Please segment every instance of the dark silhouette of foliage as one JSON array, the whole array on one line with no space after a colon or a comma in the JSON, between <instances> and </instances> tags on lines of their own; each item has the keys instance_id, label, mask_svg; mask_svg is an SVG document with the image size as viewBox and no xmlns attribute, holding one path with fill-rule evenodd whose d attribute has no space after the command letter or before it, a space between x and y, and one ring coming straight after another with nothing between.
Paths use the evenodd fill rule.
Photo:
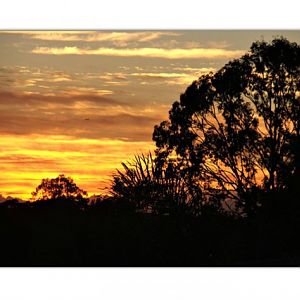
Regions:
<instances>
[{"instance_id":1,"label":"dark silhouette of foliage","mask_svg":"<svg viewBox=\"0 0 300 300\"><path fill-rule=\"evenodd\" d=\"M0 205L0 232L1 236L0 259L0 266L126 266L274 266L299 266L300 260L300 245L298 241L299 229L299 209L292 214L287 210L282 210L280 215L267 214L257 215L255 219L233 218L225 215L205 214L198 216L190 215L184 218L173 215L152 214L137 212L128 202L112 197L108 197L89 205L83 210L77 205L61 205L61 201L45 200L21 203L12 205ZM286 191L272 195L280 199L291 200L291 196Z\"/></svg>"},{"instance_id":2,"label":"dark silhouette of foliage","mask_svg":"<svg viewBox=\"0 0 300 300\"><path fill-rule=\"evenodd\" d=\"M122 163L123 171L117 170L117 172L113 177L113 181L111 191L114 197L119 198L134 204L138 210L159 214L177 214L179 213L198 214L202 199L201 190L198 189L198 185L193 182L189 177L185 176L184 172L181 172L179 167L170 159L167 165L162 164L162 160L156 160L150 152L148 155L136 155L132 162Z\"/></svg>"},{"instance_id":3,"label":"dark silhouette of foliage","mask_svg":"<svg viewBox=\"0 0 300 300\"><path fill-rule=\"evenodd\" d=\"M278 38L269 43L263 41L253 43L249 52L239 59L233 60L227 64L215 74L204 75L190 85L180 97L180 101L174 103L169 113L169 120L162 123L154 129L153 138L158 148L156 152L157 156L165 159L173 155L184 165L190 176L197 176L204 196L211 198L217 202L221 200L226 201L230 199L249 214L261 204L261 192L280 190L287 188L287 181L299 172L299 150L299 126L300 112L299 108L300 48L296 43L291 43L283 38Z\"/></svg>"},{"instance_id":4,"label":"dark silhouette of foliage","mask_svg":"<svg viewBox=\"0 0 300 300\"><path fill-rule=\"evenodd\" d=\"M82 200L84 196L87 196L87 192L79 188L75 183L71 177L67 177L61 173L57 178L51 179L42 179L41 183L32 194L34 200L46 200L53 199L51 200L59 199L63 199Z\"/></svg>"}]
</instances>

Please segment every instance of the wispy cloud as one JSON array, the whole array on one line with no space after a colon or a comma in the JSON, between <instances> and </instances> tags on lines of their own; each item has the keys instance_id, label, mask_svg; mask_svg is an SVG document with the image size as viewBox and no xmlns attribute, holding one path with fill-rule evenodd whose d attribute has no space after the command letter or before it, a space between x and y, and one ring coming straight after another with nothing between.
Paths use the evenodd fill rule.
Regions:
<instances>
[{"instance_id":1,"label":"wispy cloud","mask_svg":"<svg viewBox=\"0 0 300 300\"><path fill-rule=\"evenodd\" d=\"M31 106L35 107L40 105L41 106L46 106L48 103L61 105L68 104L72 104L78 101L85 101L98 104L102 106L109 105L107 106L116 105L126 105L126 103L117 100L112 98L104 97L113 93L108 90L99 90L91 88L78 88L77 90L69 89L71 90L66 90L58 94L48 95L44 93L43 94L37 93L31 92L33 93L18 93L7 91L0 91L0 105L5 106L12 107L16 106L22 108L22 104L26 106Z\"/></svg>"},{"instance_id":2,"label":"wispy cloud","mask_svg":"<svg viewBox=\"0 0 300 300\"><path fill-rule=\"evenodd\" d=\"M125 87L130 83L126 78L127 73L115 72L111 73L107 72L84 72L76 73L50 69L45 67L41 68L30 68L22 66L18 66L12 67L4 66L0 68L0 82L1 88L0 95L3 90L30 95L63 96L77 96L81 95L86 96L108 96L114 94L118 94L125 91ZM117 88L122 86L122 90Z\"/></svg>"},{"instance_id":3,"label":"wispy cloud","mask_svg":"<svg viewBox=\"0 0 300 300\"><path fill-rule=\"evenodd\" d=\"M48 41L63 41L70 42L74 41L91 42L112 42L118 45L125 45L129 42L147 42L151 41L156 40L164 36L178 36L182 34L178 32L165 32L167 31L157 32L146 31L140 32L120 32L78 31L13 31L6 31L2 33L9 34L15 34L22 35L28 37L32 39Z\"/></svg>"},{"instance_id":4,"label":"wispy cloud","mask_svg":"<svg viewBox=\"0 0 300 300\"><path fill-rule=\"evenodd\" d=\"M161 112L167 112L160 105L156 105L151 111L145 106L131 106L125 103L99 95L95 95L89 90L71 92L60 96L56 96L41 94L25 94L9 92L0 92L0 106L1 110L0 129L0 134L14 134L23 135L31 134L66 135L79 138L89 137L90 139L107 138L119 139L126 138L131 141L151 140L151 136L154 125L167 116Z\"/></svg>"},{"instance_id":5,"label":"wispy cloud","mask_svg":"<svg viewBox=\"0 0 300 300\"><path fill-rule=\"evenodd\" d=\"M200 76L207 73L215 71L215 68L193 68L185 67L181 68L180 67L176 68L173 68L173 70L186 71L181 73L173 72L148 72L132 73L129 75L135 77L142 81L142 84L147 85L153 85L153 81L164 84L185 85L189 84L195 80Z\"/></svg>"},{"instance_id":6,"label":"wispy cloud","mask_svg":"<svg viewBox=\"0 0 300 300\"><path fill-rule=\"evenodd\" d=\"M214 48L204 48L182 49L146 48L99 48L95 49L74 47L37 47L32 50L32 53L36 54L51 55L91 55L108 56L131 57L143 57L171 59L192 59L207 58L211 59L224 58L232 58L241 56L245 52L242 50L230 50Z\"/></svg>"},{"instance_id":7,"label":"wispy cloud","mask_svg":"<svg viewBox=\"0 0 300 300\"><path fill-rule=\"evenodd\" d=\"M175 78L184 77L187 75L183 73L132 73L131 76L147 78L154 78L158 79L167 78Z\"/></svg>"}]
</instances>

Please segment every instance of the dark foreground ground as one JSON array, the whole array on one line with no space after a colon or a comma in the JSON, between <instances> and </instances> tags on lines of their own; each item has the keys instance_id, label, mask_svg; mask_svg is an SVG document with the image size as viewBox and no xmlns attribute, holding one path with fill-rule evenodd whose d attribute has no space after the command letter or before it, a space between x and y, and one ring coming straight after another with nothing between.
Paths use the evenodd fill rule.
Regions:
<instances>
[{"instance_id":1,"label":"dark foreground ground","mask_svg":"<svg viewBox=\"0 0 300 300\"><path fill-rule=\"evenodd\" d=\"M196 218L185 217L156 216L148 214L138 214L129 209L109 204L83 210L75 206L55 205L48 205L33 206L17 205L9 208L4 206L0 206L0 235L1 239L0 254L0 266L143 266L296 266L300 266L299 218L286 215L276 216L276 223L272 217L237 220L228 217L214 216Z\"/></svg>"}]
</instances>

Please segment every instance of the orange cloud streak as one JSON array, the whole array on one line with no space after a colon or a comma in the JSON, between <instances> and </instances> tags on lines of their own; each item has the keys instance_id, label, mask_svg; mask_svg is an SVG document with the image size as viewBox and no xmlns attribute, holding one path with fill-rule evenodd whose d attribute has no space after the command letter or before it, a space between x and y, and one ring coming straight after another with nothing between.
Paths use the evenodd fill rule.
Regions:
<instances>
[{"instance_id":1,"label":"orange cloud streak","mask_svg":"<svg viewBox=\"0 0 300 300\"><path fill-rule=\"evenodd\" d=\"M32 50L32 53L36 54L51 55L94 55L128 57L148 57L153 58L176 59L191 59L208 58L212 59L221 58L232 58L241 56L245 52L241 50L230 50L214 48L202 48L180 49L149 48L101 48L95 49L81 48L74 46L76 47L63 47L59 48L55 47L37 47Z\"/></svg>"}]
</instances>

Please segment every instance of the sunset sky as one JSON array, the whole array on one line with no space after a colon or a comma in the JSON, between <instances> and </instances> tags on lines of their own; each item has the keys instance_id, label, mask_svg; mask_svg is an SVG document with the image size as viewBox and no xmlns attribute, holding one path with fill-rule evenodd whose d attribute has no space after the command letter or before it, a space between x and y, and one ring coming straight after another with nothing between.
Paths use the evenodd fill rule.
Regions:
<instances>
[{"instance_id":1,"label":"sunset sky","mask_svg":"<svg viewBox=\"0 0 300 300\"><path fill-rule=\"evenodd\" d=\"M126 32L118 31L1 31L0 36L0 160L1 164L0 183L0 193L5 197L9 195L27 199L31 197L31 193L43 178L51 178L63 174L71 176L80 187L88 191L89 195L103 193L103 188L109 186L109 180L115 169L120 167L121 162L132 158L134 154L146 152L155 148L151 138L154 126L167 118L171 105L192 81L202 74L217 70L232 58L238 58L248 50L252 42L263 38L268 41L277 36L283 36L294 42L300 42L299 31L133 31Z\"/></svg>"}]
</instances>

